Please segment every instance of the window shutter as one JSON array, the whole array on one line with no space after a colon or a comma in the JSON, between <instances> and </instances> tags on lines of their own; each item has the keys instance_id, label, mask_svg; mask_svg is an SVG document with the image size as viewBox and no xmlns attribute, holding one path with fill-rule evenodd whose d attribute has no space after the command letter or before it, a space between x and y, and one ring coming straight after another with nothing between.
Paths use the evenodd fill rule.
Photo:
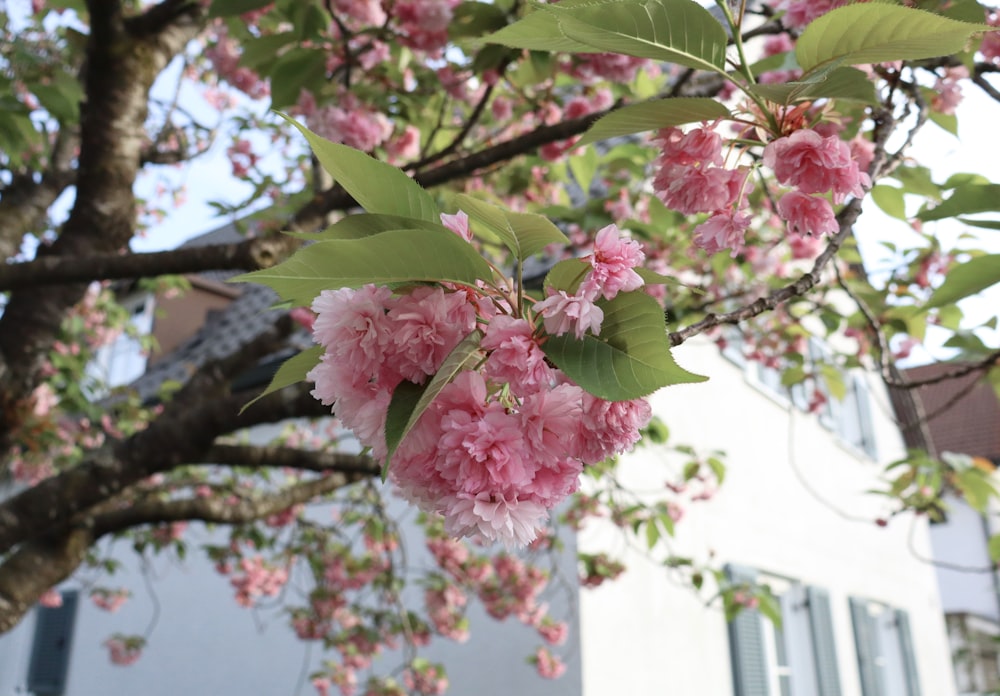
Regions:
<instances>
[{"instance_id":1,"label":"window shutter","mask_svg":"<svg viewBox=\"0 0 1000 696\"><path fill-rule=\"evenodd\" d=\"M819 696L841 696L841 690L829 595L827 591L816 587L807 587L807 595L810 626Z\"/></svg>"},{"instance_id":2,"label":"window shutter","mask_svg":"<svg viewBox=\"0 0 1000 696\"><path fill-rule=\"evenodd\" d=\"M882 656L879 643L877 622L869 613L867 600L851 597L850 603L861 684L863 696L881 696L885 694L884 678L881 667L876 661Z\"/></svg>"},{"instance_id":3,"label":"window shutter","mask_svg":"<svg viewBox=\"0 0 1000 696\"><path fill-rule=\"evenodd\" d=\"M761 618L759 611L755 609L743 608L728 625L735 696L770 696L769 691ZM752 569L728 564L725 569L728 577L734 583L754 583L757 573Z\"/></svg>"},{"instance_id":4,"label":"window shutter","mask_svg":"<svg viewBox=\"0 0 1000 696\"><path fill-rule=\"evenodd\" d=\"M915 657L909 620L907 611L902 610L895 610L895 624L897 629L906 682L907 696L921 696Z\"/></svg>"},{"instance_id":5,"label":"window shutter","mask_svg":"<svg viewBox=\"0 0 1000 696\"><path fill-rule=\"evenodd\" d=\"M867 383L863 377L856 375L854 379L861 437L861 446L864 452L873 459L877 459L877 450L875 438L875 432L871 407L871 394Z\"/></svg>"},{"instance_id":6,"label":"window shutter","mask_svg":"<svg viewBox=\"0 0 1000 696\"><path fill-rule=\"evenodd\" d=\"M30 658L27 689L36 696L58 696L65 691L78 601L78 591L62 592L62 606L53 608L37 606L34 640Z\"/></svg>"}]
</instances>

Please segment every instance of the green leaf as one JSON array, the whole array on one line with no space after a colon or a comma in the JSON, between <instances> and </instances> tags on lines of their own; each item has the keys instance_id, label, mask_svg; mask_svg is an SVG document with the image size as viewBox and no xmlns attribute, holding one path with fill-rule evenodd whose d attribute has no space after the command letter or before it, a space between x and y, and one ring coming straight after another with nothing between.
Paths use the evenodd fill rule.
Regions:
<instances>
[{"instance_id":1,"label":"green leaf","mask_svg":"<svg viewBox=\"0 0 1000 696\"><path fill-rule=\"evenodd\" d=\"M556 12L562 33L571 40L605 51L672 63L696 69L725 74L726 33L721 23L704 8L692 0L624 0L571 8Z\"/></svg>"},{"instance_id":2,"label":"green leaf","mask_svg":"<svg viewBox=\"0 0 1000 696\"><path fill-rule=\"evenodd\" d=\"M974 509L981 512L985 511L990 499L997 496L997 492L985 475L983 471L975 468L970 468L956 471L954 480L957 488L961 491L966 501Z\"/></svg>"},{"instance_id":3,"label":"green leaf","mask_svg":"<svg viewBox=\"0 0 1000 696\"><path fill-rule=\"evenodd\" d=\"M83 99L83 91L82 86L78 79L62 71L57 71L48 83L32 83L29 88L38 99L41 104L51 115L65 124L78 121L80 104Z\"/></svg>"},{"instance_id":4,"label":"green leaf","mask_svg":"<svg viewBox=\"0 0 1000 696\"><path fill-rule=\"evenodd\" d=\"M884 3L857 3L834 9L809 24L802 33L796 45L796 57L800 66L808 72L829 64L859 64L922 59L953 54L962 51L972 35L987 29L987 25L958 21L925 11Z\"/></svg>"},{"instance_id":5,"label":"green leaf","mask_svg":"<svg viewBox=\"0 0 1000 696\"><path fill-rule=\"evenodd\" d=\"M887 214L895 218L902 220L906 220L904 196L902 189L887 185L877 185L871 190L872 197L876 204Z\"/></svg>"},{"instance_id":6,"label":"green leaf","mask_svg":"<svg viewBox=\"0 0 1000 696\"><path fill-rule=\"evenodd\" d=\"M209 17L222 17L241 14L259 9L269 4L273 0L212 0L209 10Z\"/></svg>"},{"instance_id":7,"label":"green leaf","mask_svg":"<svg viewBox=\"0 0 1000 696\"><path fill-rule=\"evenodd\" d=\"M329 54L322 50L297 47L281 55L269 71L271 91L271 109L278 109L296 104L303 87L312 92L312 88L326 82L326 66Z\"/></svg>"},{"instance_id":8,"label":"green leaf","mask_svg":"<svg viewBox=\"0 0 1000 696\"><path fill-rule=\"evenodd\" d=\"M281 49L295 41L295 36L290 31L274 34L249 38L242 42L241 48L242 50L239 61L241 65L260 72L277 58Z\"/></svg>"},{"instance_id":9,"label":"green leaf","mask_svg":"<svg viewBox=\"0 0 1000 696\"><path fill-rule=\"evenodd\" d=\"M479 347L483 334L478 328L461 341L446 357L438 371L424 387L405 382L406 390L398 399L394 391L387 415L386 430L387 457L382 474L384 480L388 472L389 463L393 454L437 395L462 371L469 365L476 362L479 357Z\"/></svg>"},{"instance_id":10,"label":"green leaf","mask_svg":"<svg viewBox=\"0 0 1000 696\"><path fill-rule=\"evenodd\" d=\"M417 384L404 379L394 390L387 411L385 429L387 447L391 452L395 451L405 435L406 425L428 386ZM387 456L382 468L381 476L384 483L388 473L391 456Z\"/></svg>"},{"instance_id":11,"label":"green leaf","mask_svg":"<svg viewBox=\"0 0 1000 696\"><path fill-rule=\"evenodd\" d=\"M585 276L592 268L591 264L583 260L574 258L561 261L554 265L547 274L543 284L545 288L551 288L555 290L562 290L570 294L574 294Z\"/></svg>"},{"instance_id":12,"label":"green leaf","mask_svg":"<svg viewBox=\"0 0 1000 696\"><path fill-rule=\"evenodd\" d=\"M961 215L996 211L1000 210L1000 184L991 184L970 183L958 185L947 199L935 206L929 208L925 206L917 215L918 219L925 221L931 221Z\"/></svg>"},{"instance_id":13,"label":"green leaf","mask_svg":"<svg viewBox=\"0 0 1000 696\"><path fill-rule=\"evenodd\" d=\"M493 4L482 2L463 2L455 8L452 19L448 27L449 38L477 37L491 31L495 31L504 27L506 22L506 13L500 8Z\"/></svg>"},{"instance_id":14,"label":"green leaf","mask_svg":"<svg viewBox=\"0 0 1000 696\"><path fill-rule=\"evenodd\" d=\"M953 267L949 270L943 283L933 293L924 307L925 310L953 303L982 291L1000 282L1000 254L990 254L977 257Z\"/></svg>"},{"instance_id":15,"label":"green leaf","mask_svg":"<svg viewBox=\"0 0 1000 696\"><path fill-rule=\"evenodd\" d=\"M939 200L941 195L941 187L934 183L930 169L922 166L903 166L896 168L891 175L902 184L904 193L911 193L935 200Z\"/></svg>"},{"instance_id":16,"label":"green leaf","mask_svg":"<svg viewBox=\"0 0 1000 696\"><path fill-rule=\"evenodd\" d=\"M965 218L956 218L962 223L969 226L987 229L1000 230L1000 221L980 220Z\"/></svg>"},{"instance_id":17,"label":"green leaf","mask_svg":"<svg viewBox=\"0 0 1000 696\"><path fill-rule=\"evenodd\" d=\"M538 5L520 20L486 37L485 42L517 48L551 52L599 52L594 48L570 39L563 34L559 26L558 14L583 3L564 0L556 6ZM619 0L607 0L614 2Z\"/></svg>"},{"instance_id":18,"label":"green leaf","mask_svg":"<svg viewBox=\"0 0 1000 696\"><path fill-rule=\"evenodd\" d=\"M929 120L934 123L947 132L957 137L958 135L958 120L956 114L947 114L931 109L928 113Z\"/></svg>"},{"instance_id":19,"label":"green leaf","mask_svg":"<svg viewBox=\"0 0 1000 696\"><path fill-rule=\"evenodd\" d=\"M597 170L600 158L596 150L592 148L584 149L583 154L570 157L568 160L569 167L574 179L585 194L589 193L592 180Z\"/></svg>"},{"instance_id":20,"label":"green leaf","mask_svg":"<svg viewBox=\"0 0 1000 696\"><path fill-rule=\"evenodd\" d=\"M817 366L822 377L826 392L839 401L843 401L846 396L847 390L841 372L836 366L824 363Z\"/></svg>"},{"instance_id":21,"label":"green leaf","mask_svg":"<svg viewBox=\"0 0 1000 696\"><path fill-rule=\"evenodd\" d=\"M432 197L416 182L399 169L374 159L366 154L345 145L333 143L316 135L303 126L284 114L279 114L305 136L321 165L367 212L405 216L432 222L439 222L439 211Z\"/></svg>"},{"instance_id":22,"label":"green leaf","mask_svg":"<svg viewBox=\"0 0 1000 696\"><path fill-rule=\"evenodd\" d=\"M731 117L731 113L726 107L715 99L705 98L682 98L661 99L625 106L606 115L600 119L584 134L578 144L583 145L614 137L690 123Z\"/></svg>"},{"instance_id":23,"label":"green leaf","mask_svg":"<svg viewBox=\"0 0 1000 696\"><path fill-rule=\"evenodd\" d=\"M325 289L361 286L370 283L381 285L421 282L451 282L473 286L477 280L491 278L491 268L471 245L448 230L411 229L389 231L360 239L322 241L303 247L287 260L271 268L236 276L229 282L255 282L269 286L284 300L290 301L295 305L307 305Z\"/></svg>"},{"instance_id":24,"label":"green leaf","mask_svg":"<svg viewBox=\"0 0 1000 696\"><path fill-rule=\"evenodd\" d=\"M995 534L988 539L988 550L990 557L995 563L1000 562L1000 534Z\"/></svg>"},{"instance_id":25,"label":"green leaf","mask_svg":"<svg viewBox=\"0 0 1000 696\"><path fill-rule=\"evenodd\" d=\"M344 239L359 239L378 234L382 232L407 229L422 229L447 230L441 224L394 215L364 214L356 214L341 219L323 231L311 233L289 232L290 236L302 239L317 241Z\"/></svg>"},{"instance_id":26,"label":"green leaf","mask_svg":"<svg viewBox=\"0 0 1000 696\"><path fill-rule=\"evenodd\" d=\"M666 385L706 381L705 377L688 372L677 365L670 352L670 343L666 333L663 311L655 299L640 291L617 294L614 300L597 302L604 312L604 320L599 337L586 334L581 341L572 335L549 336L542 346L547 357L581 387L597 397L611 401L629 400L647 395Z\"/></svg>"},{"instance_id":27,"label":"green leaf","mask_svg":"<svg viewBox=\"0 0 1000 696\"><path fill-rule=\"evenodd\" d=\"M317 365L325 350L323 346L317 345L303 351L285 361L277 370L266 389L242 407L241 413L258 400L274 392L304 380L307 373Z\"/></svg>"},{"instance_id":28,"label":"green leaf","mask_svg":"<svg viewBox=\"0 0 1000 696\"><path fill-rule=\"evenodd\" d=\"M488 203L465 194L459 194L455 199L455 204L473 220L477 221L499 237L520 262L541 251L549 245L554 243L568 245L569 240L551 221L540 215L507 211Z\"/></svg>"},{"instance_id":29,"label":"green leaf","mask_svg":"<svg viewBox=\"0 0 1000 696\"><path fill-rule=\"evenodd\" d=\"M842 67L828 71L817 79L776 84L759 84L751 86L750 91L766 99L781 104L789 104L801 100L813 100L821 98L828 98L859 102L867 104L875 104L878 100L873 83L863 72L854 68Z\"/></svg>"}]
</instances>

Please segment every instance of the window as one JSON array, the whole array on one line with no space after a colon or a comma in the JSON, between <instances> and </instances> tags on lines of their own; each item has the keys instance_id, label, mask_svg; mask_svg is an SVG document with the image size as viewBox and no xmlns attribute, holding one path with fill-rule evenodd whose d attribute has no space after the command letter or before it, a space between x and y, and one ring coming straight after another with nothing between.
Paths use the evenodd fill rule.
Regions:
<instances>
[{"instance_id":1,"label":"window","mask_svg":"<svg viewBox=\"0 0 1000 696\"><path fill-rule=\"evenodd\" d=\"M983 617L962 613L946 614L946 619L956 681L960 694L980 694L1000 692L1000 630L1000 626L994 621Z\"/></svg>"},{"instance_id":2,"label":"window","mask_svg":"<svg viewBox=\"0 0 1000 696\"><path fill-rule=\"evenodd\" d=\"M729 623L729 632L735 696L840 696L841 692L828 593L821 588L806 586L791 580L757 573L752 569L736 566L727 566L727 572L732 582L767 585L780 604L782 621L779 626L763 616L755 609L744 609Z\"/></svg>"},{"instance_id":3,"label":"window","mask_svg":"<svg viewBox=\"0 0 1000 696\"><path fill-rule=\"evenodd\" d=\"M36 696L58 696L64 693L66 685L78 599L78 591L62 592L62 603L60 607L50 608L40 606L36 608L35 634L30 658L27 685L27 690Z\"/></svg>"},{"instance_id":4,"label":"window","mask_svg":"<svg viewBox=\"0 0 1000 696\"><path fill-rule=\"evenodd\" d=\"M860 677L863 696L920 696L920 691L908 615L905 611L877 602L860 598L851 598L850 603Z\"/></svg>"},{"instance_id":5,"label":"window","mask_svg":"<svg viewBox=\"0 0 1000 696\"><path fill-rule=\"evenodd\" d=\"M122 304L129 312L132 332L122 332L115 340L99 349L88 369L90 375L101 382L102 386L107 389L131 383L143 374L146 367L147 358L139 338L152 332L154 303L152 295L143 295L122 300Z\"/></svg>"}]
</instances>

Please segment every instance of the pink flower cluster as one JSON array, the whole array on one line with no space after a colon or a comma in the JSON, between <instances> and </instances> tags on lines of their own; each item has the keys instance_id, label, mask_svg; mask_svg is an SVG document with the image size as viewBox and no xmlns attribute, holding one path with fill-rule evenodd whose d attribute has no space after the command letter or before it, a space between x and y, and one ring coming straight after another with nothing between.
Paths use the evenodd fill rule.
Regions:
<instances>
[{"instance_id":1,"label":"pink flower cluster","mask_svg":"<svg viewBox=\"0 0 1000 696\"><path fill-rule=\"evenodd\" d=\"M607 402L590 395L545 361L538 328L526 319L514 316L506 294L495 288L420 286L396 295L388 288L369 285L357 289L326 290L313 302L315 340L326 348L319 364L306 377L316 384L312 394L332 409L376 459L384 460L388 453L385 432L387 410L396 389L405 381L421 385L436 373L449 353L479 326L484 326L477 368L460 371L437 395L393 454L389 475L403 494L425 510L442 514L449 534L524 545L530 543L554 506L576 489L582 468L632 447L651 414L646 401ZM644 256L636 243L619 237L617 228L610 226L599 233L588 272L575 296L560 292L534 306L550 334L599 332L602 313L593 301L637 289L643 282L634 269ZM445 218L446 225L464 238L468 219L460 215Z\"/></svg>"},{"instance_id":2,"label":"pink flower cluster","mask_svg":"<svg viewBox=\"0 0 1000 696\"><path fill-rule=\"evenodd\" d=\"M221 33L217 36L216 43L205 49L204 55L212 64L219 76L237 89L243 92L253 99L262 99L269 96L270 92L269 85L266 81L262 80L256 72L244 66L239 65L240 51L238 42L226 33Z\"/></svg>"},{"instance_id":3,"label":"pink flower cluster","mask_svg":"<svg viewBox=\"0 0 1000 696\"><path fill-rule=\"evenodd\" d=\"M310 127L316 134L333 142L342 143L364 152L370 152L387 141L393 133L393 125L385 115L363 106L353 94L345 93L338 100L336 105L317 106L314 96L310 93L302 91L296 109L308 120Z\"/></svg>"},{"instance_id":4,"label":"pink flower cluster","mask_svg":"<svg viewBox=\"0 0 1000 696\"><path fill-rule=\"evenodd\" d=\"M658 161L658 170L653 182L654 192L666 206L685 215L709 213L709 218L694 228L694 244L712 255L728 247L734 257L742 250L746 231L751 221L750 216L741 212L747 205L746 195L753 187L748 180L749 170L743 167L732 169L723 166L722 139L712 128L694 128L686 133L679 128L671 127L660 131L657 138L662 144L662 151Z\"/></svg>"},{"instance_id":5,"label":"pink flower cluster","mask_svg":"<svg viewBox=\"0 0 1000 696\"><path fill-rule=\"evenodd\" d=\"M769 3L777 10L784 10L785 14L781 17L784 26L793 29L801 29L819 17L837 8L847 4L852 0L777 0Z\"/></svg>"},{"instance_id":6,"label":"pink flower cluster","mask_svg":"<svg viewBox=\"0 0 1000 696\"><path fill-rule=\"evenodd\" d=\"M247 607L252 606L256 598L262 596L276 596L288 579L288 569L268 565L260 556L251 558L242 558L239 564L242 573L233 577L229 580L236 591L236 602L242 606Z\"/></svg>"},{"instance_id":7,"label":"pink flower cluster","mask_svg":"<svg viewBox=\"0 0 1000 696\"><path fill-rule=\"evenodd\" d=\"M613 224L601 229L596 236L593 253L586 258L591 266L576 292L571 295L564 291L549 290L549 296L535 305L534 310L543 317L546 331L550 334L559 336L571 331L581 340L588 330L595 335L599 335L604 316L602 310L595 303L598 298L613 299L618 293L636 290L645 283L634 269L642 264L646 256L638 243L621 236L617 227Z\"/></svg>"},{"instance_id":8,"label":"pink flower cluster","mask_svg":"<svg viewBox=\"0 0 1000 696\"><path fill-rule=\"evenodd\" d=\"M142 649L145 645L145 640L137 637L124 637L117 634L105 641L104 646L108 648L111 662L116 665L123 666L128 666L135 663L140 657Z\"/></svg>"},{"instance_id":9,"label":"pink flower cluster","mask_svg":"<svg viewBox=\"0 0 1000 696\"><path fill-rule=\"evenodd\" d=\"M789 231L797 235L818 235L824 233L835 233L839 229L829 200L820 194L831 194L834 202L841 203L848 195L863 196L865 187L872 185L869 176L860 170L858 160L853 157L851 147L835 134L824 136L812 129L802 129L772 141L764 149L762 162L773 170L779 182L793 188L778 201L777 210L780 217L787 221Z\"/></svg>"},{"instance_id":10,"label":"pink flower cluster","mask_svg":"<svg viewBox=\"0 0 1000 696\"><path fill-rule=\"evenodd\" d=\"M131 593L127 589L121 588L113 590L105 588L95 588L90 592L90 597L95 606L111 613L117 612L125 602L131 597Z\"/></svg>"}]
</instances>

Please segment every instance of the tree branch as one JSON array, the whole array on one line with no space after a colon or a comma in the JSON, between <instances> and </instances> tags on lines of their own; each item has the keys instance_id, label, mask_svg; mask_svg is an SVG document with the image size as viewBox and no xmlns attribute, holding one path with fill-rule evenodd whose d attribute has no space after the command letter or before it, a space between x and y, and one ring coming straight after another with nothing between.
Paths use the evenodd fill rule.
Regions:
<instances>
[{"instance_id":1,"label":"tree branch","mask_svg":"<svg viewBox=\"0 0 1000 696\"><path fill-rule=\"evenodd\" d=\"M60 256L76 259L91 255L115 253L126 246L134 231L136 206L133 188L145 142L145 122L148 111L148 93L155 79L171 60L201 29L202 8L195 3L166 0L153 10L174 11L172 23L159 26L156 35L130 35L120 1L89 0L90 26L86 49L85 100L81 108L80 149L76 181L77 189L73 207L58 239L50 246L39 249L38 257ZM35 386L67 311L81 300L88 286L83 283L50 286L27 293L13 293L0 320L0 451L8 450L23 416L24 405Z\"/></svg>"},{"instance_id":2,"label":"tree branch","mask_svg":"<svg viewBox=\"0 0 1000 696\"><path fill-rule=\"evenodd\" d=\"M69 283L82 283L94 280L109 280L152 277L170 274L198 273L213 270L253 270L272 266L300 244L299 240L283 235L270 235L235 243L181 248L169 251L141 254L106 254L81 257L44 256L28 262L0 266L0 291Z\"/></svg>"},{"instance_id":3,"label":"tree branch","mask_svg":"<svg viewBox=\"0 0 1000 696\"><path fill-rule=\"evenodd\" d=\"M177 500L146 500L132 507L97 515L85 521L86 525L92 528L94 538L148 524L157 524L182 521L196 521L230 525L247 524L281 512L297 504L304 503L366 478L365 474L332 472L324 476L295 484L283 490L268 494L256 500L244 499L233 501L216 497L210 498L189 498Z\"/></svg>"},{"instance_id":4,"label":"tree branch","mask_svg":"<svg viewBox=\"0 0 1000 696\"><path fill-rule=\"evenodd\" d=\"M23 544L0 564L0 635L12 629L37 602L42 593L69 577L84 559L94 539L86 529L75 529L55 537L43 538Z\"/></svg>"},{"instance_id":5,"label":"tree branch","mask_svg":"<svg viewBox=\"0 0 1000 696\"><path fill-rule=\"evenodd\" d=\"M253 446L216 444L205 453L205 461L220 465L259 468L267 467L296 469L320 472L335 472L355 474L365 477L380 476L381 468L368 456L340 453L304 450L280 446Z\"/></svg>"}]
</instances>

